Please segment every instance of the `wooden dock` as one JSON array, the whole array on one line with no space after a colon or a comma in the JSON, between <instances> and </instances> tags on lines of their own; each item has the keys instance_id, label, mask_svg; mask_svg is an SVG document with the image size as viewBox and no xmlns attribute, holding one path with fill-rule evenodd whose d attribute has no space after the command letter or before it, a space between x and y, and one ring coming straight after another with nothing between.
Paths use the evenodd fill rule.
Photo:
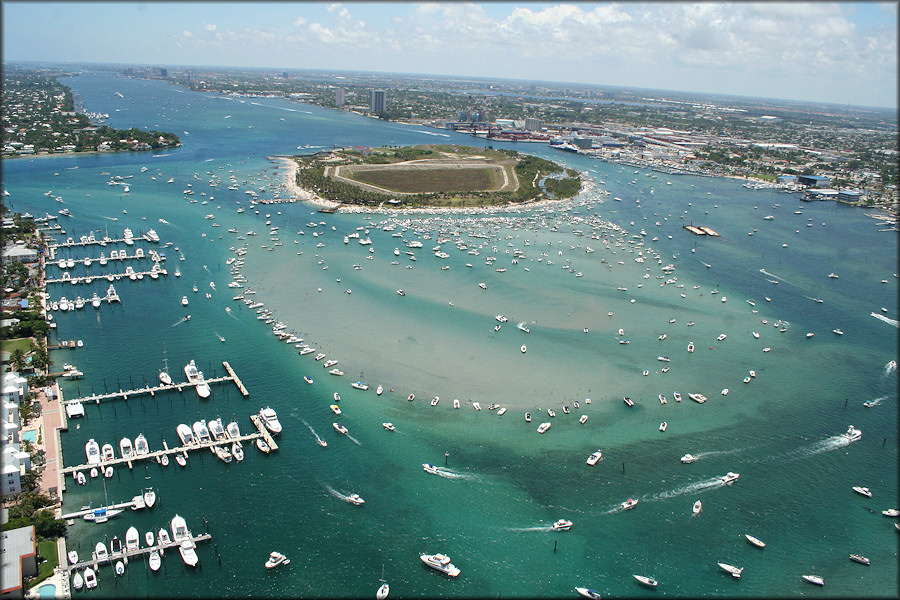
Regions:
<instances>
[{"instance_id":1,"label":"wooden dock","mask_svg":"<svg viewBox=\"0 0 900 600\"><path fill-rule=\"evenodd\" d=\"M256 428L258 429L260 435L272 451L276 451L278 447L274 440L274 439L266 428L259 415L250 415L251 420Z\"/></svg>"},{"instance_id":2,"label":"wooden dock","mask_svg":"<svg viewBox=\"0 0 900 600\"><path fill-rule=\"evenodd\" d=\"M92 282L95 280L104 280L109 281L109 275L112 274L113 280L118 281L124 278L130 279L129 275L125 273L111 273L109 274L103 274L53 279L46 279L45 283L49 284L56 283L67 283L71 284L76 283ZM134 275L150 276L151 271L135 271ZM159 269L156 273L160 276L166 276L168 273L166 269Z\"/></svg>"},{"instance_id":3,"label":"wooden dock","mask_svg":"<svg viewBox=\"0 0 900 600\"><path fill-rule=\"evenodd\" d=\"M78 511L60 516L59 519L71 519L78 518L91 513L98 508L117 509L134 508L135 504L133 500L103 507L92 507L87 509L83 509ZM143 507L146 506L142 504L139 506Z\"/></svg>"},{"instance_id":4,"label":"wooden dock","mask_svg":"<svg viewBox=\"0 0 900 600\"><path fill-rule=\"evenodd\" d=\"M104 400L122 399L126 400L131 396L137 396L147 394L154 396L157 392L174 390L180 392L184 389L195 387L196 383L186 381L169 385L160 384L155 386L147 386L130 390L119 390L115 392L86 396L62 401L61 406L68 404L77 403L93 402L97 404ZM215 378L205 379L206 384L220 383L233 380L242 394L246 397L249 393L227 361L222 361L229 375Z\"/></svg>"},{"instance_id":5,"label":"wooden dock","mask_svg":"<svg viewBox=\"0 0 900 600\"><path fill-rule=\"evenodd\" d=\"M69 563L61 557L60 563L66 562L65 566L60 566L67 571L67 576L71 571L78 570L82 570L86 568L95 568L105 564L113 565L117 560L122 559L125 563L125 559L150 553L154 550L160 550L161 552L169 548L177 548L185 538L177 542L172 540L168 543L160 543L157 539L153 546L147 547L140 547L135 550L125 550L124 547L122 553L109 554L107 558L98 561L93 551L90 560L80 561L73 565ZM188 531L188 538L194 543L210 540L212 535L206 533L195 536Z\"/></svg>"}]
</instances>

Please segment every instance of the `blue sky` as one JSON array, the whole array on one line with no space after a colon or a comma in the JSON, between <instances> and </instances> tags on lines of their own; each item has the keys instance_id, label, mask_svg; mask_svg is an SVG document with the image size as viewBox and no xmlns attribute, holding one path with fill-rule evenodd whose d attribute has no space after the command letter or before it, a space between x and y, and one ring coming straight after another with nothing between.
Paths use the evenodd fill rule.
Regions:
<instances>
[{"instance_id":1,"label":"blue sky","mask_svg":"<svg viewBox=\"0 0 900 600\"><path fill-rule=\"evenodd\" d=\"M715 93L897 108L897 3L764 2L566 3L520 3L254 2L3 2L3 61L108 62L160 65L196 65L398 72L540 80Z\"/></svg>"}]
</instances>

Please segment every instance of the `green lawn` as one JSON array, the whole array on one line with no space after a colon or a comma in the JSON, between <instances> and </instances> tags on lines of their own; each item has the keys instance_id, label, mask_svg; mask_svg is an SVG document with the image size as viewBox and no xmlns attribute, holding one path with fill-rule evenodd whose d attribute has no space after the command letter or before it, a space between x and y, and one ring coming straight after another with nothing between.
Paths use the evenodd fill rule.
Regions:
<instances>
[{"instance_id":1,"label":"green lawn","mask_svg":"<svg viewBox=\"0 0 900 600\"><path fill-rule=\"evenodd\" d=\"M58 566L58 562L57 543L55 539L42 541L38 543L38 553L39 557L45 560L38 564L38 575L29 585L33 587L53 574L53 570Z\"/></svg>"},{"instance_id":2,"label":"green lawn","mask_svg":"<svg viewBox=\"0 0 900 600\"><path fill-rule=\"evenodd\" d=\"M19 339L7 340L3 340L2 345L4 352L9 352L11 355L17 348L27 353L31 347L31 338L17 338Z\"/></svg>"},{"instance_id":3,"label":"green lawn","mask_svg":"<svg viewBox=\"0 0 900 600\"><path fill-rule=\"evenodd\" d=\"M468 192L489 190L493 185L492 169L483 167L467 168L435 168L401 169L381 169L361 170L356 172L352 175L355 180L400 192L415 193L458 192Z\"/></svg>"}]
</instances>

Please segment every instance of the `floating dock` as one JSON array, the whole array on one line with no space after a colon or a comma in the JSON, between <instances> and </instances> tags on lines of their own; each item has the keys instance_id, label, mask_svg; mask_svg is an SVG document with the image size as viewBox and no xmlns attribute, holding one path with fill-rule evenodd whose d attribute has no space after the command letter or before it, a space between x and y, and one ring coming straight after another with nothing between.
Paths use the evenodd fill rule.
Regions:
<instances>
[{"instance_id":1,"label":"floating dock","mask_svg":"<svg viewBox=\"0 0 900 600\"><path fill-rule=\"evenodd\" d=\"M176 548L180 546L182 541L188 539L194 544L211 539L211 535L206 533L195 536L189 532L187 536L178 541L171 541L168 543L162 543L158 542L152 546L148 547L143 547L133 550L125 550L124 547L121 553L111 554L106 558L98 560L93 551L91 560L81 561L73 565L69 564L60 567L67 571L67 575L74 570L82 570L86 568L94 568L104 564L113 565L118 559L125 559L150 553L154 550L158 550L163 551L169 548ZM68 563L68 560L62 560L66 557L61 557L60 563Z\"/></svg>"},{"instance_id":2,"label":"floating dock","mask_svg":"<svg viewBox=\"0 0 900 600\"><path fill-rule=\"evenodd\" d=\"M46 279L45 283L49 284L58 283L68 283L72 284L83 283L90 283L96 280L115 281L119 281L123 279L131 279L130 275L125 273L113 273L111 274L104 274L63 278L53 279ZM135 271L134 274L136 280L138 275L150 277L151 271ZM166 276L168 273L166 269L160 269L155 272L160 276ZM108 277L112 274L112 280Z\"/></svg>"}]
</instances>

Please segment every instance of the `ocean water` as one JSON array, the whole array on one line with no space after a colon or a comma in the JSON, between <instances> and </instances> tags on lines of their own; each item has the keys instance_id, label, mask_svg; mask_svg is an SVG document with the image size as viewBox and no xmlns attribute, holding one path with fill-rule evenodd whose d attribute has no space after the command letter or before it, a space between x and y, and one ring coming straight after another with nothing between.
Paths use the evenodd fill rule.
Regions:
<instances>
[{"instance_id":1,"label":"ocean water","mask_svg":"<svg viewBox=\"0 0 900 600\"><path fill-rule=\"evenodd\" d=\"M596 161L534 144L504 144L272 99L226 99L162 84L93 73L66 80L89 111L110 113L110 124L178 132L185 147L161 152L5 160L4 198L14 210L39 215L66 207L73 217L58 217L70 236L156 230L165 244L167 278L114 282L122 303L54 314L59 339L81 339L85 347L52 352L55 364L75 363L86 378L61 384L67 398L144 386L166 365L177 382L192 358L209 378L226 374L221 361L229 361L251 393L245 399L231 383L215 384L207 401L189 390L90 405L62 436L65 465L82 464L87 439L112 443L144 433L152 449L177 445L176 424L220 417L251 431L248 415L271 405L284 426L277 452L264 456L247 444L245 461L226 465L207 453L192 452L186 468L141 462L81 487L69 482L63 510L127 500L151 485L160 497L154 509L127 512L102 525L79 522L70 528L68 544L85 557L99 540L166 526L176 512L213 539L199 545L200 568L190 569L170 550L157 574L133 560L122 578L102 567L101 592L110 596L210 596L365 597L375 595L382 569L395 597L568 597L578 585L607 595L896 596L898 533L880 511L897 506L897 372L887 367L897 354L897 237L861 210L831 203L803 203L790 194L742 188L740 181L671 175ZM577 201L555 207L494 214L323 214L302 203L250 206L247 189L269 199L278 194L283 169L266 157L337 147L438 143L511 147L557 160L587 173L593 184ZM245 244L243 273L265 307L346 373L338 378L282 341L235 294L226 260ZM463 573L453 580L424 568L417 554L447 553ZM50 297L103 295L109 283L100 278L88 285L50 284ZM272 549L286 553L292 564L269 573L262 565ZM720 231L719 238L696 237L681 228L690 222ZM96 257L107 248L61 249L58 256ZM638 586L631 574L652 575L661 582L655 592ZM739 582L717 568L719 561L746 568ZM862 440L848 445L841 435L852 424L863 430ZM71 269L73 275L108 273L96 263ZM799 579L810 572L826 577L821 591ZM106 183L111 175L128 176L129 192ZM341 417L328 410L334 391L341 393ZM549 530L559 517L574 521L570 531ZM599 447L605 458L592 468L584 460ZM847 560L850 552L870 557L869 568ZM747 544L744 532L766 541L763 551ZM741 477L729 487L717 479L731 470ZM853 493L856 484L872 488L871 500ZM367 500L362 507L343 501L352 492ZM702 406L686 398L690 391L709 397ZM631 512L618 509L628 497L640 500ZM429 461L443 468L439 476L422 472ZM350 429L347 437L333 432L335 419ZM508 408L503 417L487 409L492 402ZM359 379L371 385L367 392L350 388ZM700 458L693 464L679 463L685 452ZM543 420L553 424L546 434L535 433Z\"/></svg>"}]
</instances>

